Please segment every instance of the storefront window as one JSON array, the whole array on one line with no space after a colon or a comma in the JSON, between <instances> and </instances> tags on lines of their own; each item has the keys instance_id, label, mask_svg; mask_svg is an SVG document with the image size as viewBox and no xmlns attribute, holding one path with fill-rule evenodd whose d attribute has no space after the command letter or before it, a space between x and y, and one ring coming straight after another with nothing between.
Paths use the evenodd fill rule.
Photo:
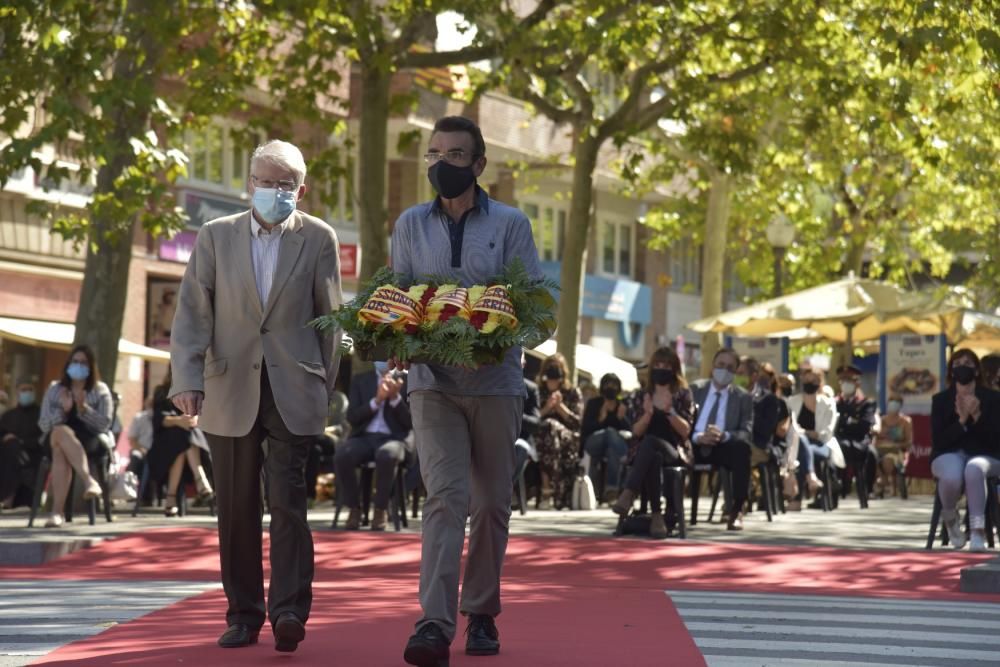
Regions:
<instances>
[{"instance_id":1,"label":"storefront window","mask_svg":"<svg viewBox=\"0 0 1000 667\"><path fill-rule=\"evenodd\" d=\"M602 269L604 273L611 274L616 273L615 258L616 230L616 224L609 222L604 222L602 228Z\"/></svg>"}]
</instances>

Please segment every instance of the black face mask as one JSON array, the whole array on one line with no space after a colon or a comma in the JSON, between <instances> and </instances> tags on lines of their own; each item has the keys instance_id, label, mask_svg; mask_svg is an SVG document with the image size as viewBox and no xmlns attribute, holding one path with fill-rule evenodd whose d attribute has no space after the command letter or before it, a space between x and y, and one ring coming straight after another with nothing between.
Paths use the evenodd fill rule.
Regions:
<instances>
[{"instance_id":1,"label":"black face mask","mask_svg":"<svg viewBox=\"0 0 1000 667\"><path fill-rule=\"evenodd\" d=\"M667 368L653 368L650 373L650 378L653 384L661 386L673 384L677 378L676 373L674 370Z\"/></svg>"},{"instance_id":2,"label":"black face mask","mask_svg":"<svg viewBox=\"0 0 1000 667\"><path fill-rule=\"evenodd\" d=\"M817 393L819 389L819 383L804 383L803 386L803 392L808 395L812 395Z\"/></svg>"},{"instance_id":3,"label":"black face mask","mask_svg":"<svg viewBox=\"0 0 1000 667\"><path fill-rule=\"evenodd\" d=\"M971 384L975 380L976 374L975 368L962 365L955 365L952 370L952 375L956 383L963 385Z\"/></svg>"},{"instance_id":4,"label":"black face mask","mask_svg":"<svg viewBox=\"0 0 1000 667\"><path fill-rule=\"evenodd\" d=\"M550 367L545 371L545 375L546 379L553 380L560 380L564 377L561 372L558 368Z\"/></svg>"},{"instance_id":5,"label":"black face mask","mask_svg":"<svg viewBox=\"0 0 1000 667\"><path fill-rule=\"evenodd\" d=\"M437 162L428 169L428 178L431 184L441 197L447 199L454 199L466 192L475 182L476 178L471 165L464 167L458 167L451 164L442 159Z\"/></svg>"},{"instance_id":6,"label":"black face mask","mask_svg":"<svg viewBox=\"0 0 1000 667\"><path fill-rule=\"evenodd\" d=\"M607 400L615 400L618 396L620 392L618 388L611 386L607 386L602 389L601 393L603 397Z\"/></svg>"}]
</instances>

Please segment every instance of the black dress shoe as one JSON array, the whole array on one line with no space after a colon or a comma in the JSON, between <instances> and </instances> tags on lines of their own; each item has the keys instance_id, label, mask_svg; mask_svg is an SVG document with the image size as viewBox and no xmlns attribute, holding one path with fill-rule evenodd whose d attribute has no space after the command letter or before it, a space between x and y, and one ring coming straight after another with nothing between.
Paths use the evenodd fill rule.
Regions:
<instances>
[{"instance_id":1,"label":"black dress shoe","mask_svg":"<svg viewBox=\"0 0 1000 667\"><path fill-rule=\"evenodd\" d=\"M467 630L466 649L466 655L479 656L495 655L499 653L500 645L498 632L492 616L481 614L470 614Z\"/></svg>"},{"instance_id":2,"label":"black dress shoe","mask_svg":"<svg viewBox=\"0 0 1000 667\"><path fill-rule=\"evenodd\" d=\"M293 612L283 612L278 617L276 621L273 625L273 632L275 639L275 650L282 652L295 652L299 643L305 638L305 629L304 624Z\"/></svg>"},{"instance_id":3,"label":"black dress shoe","mask_svg":"<svg viewBox=\"0 0 1000 667\"><path fill-rule=\"evenodd\" d=\"M259 632L259 628L253 629L246 624L240 623L236 623L229 626L226 631L222 634L218 640L218 646L225 648L237 648L249 646L257 643Z\"/></svg>"},{"instance_id":4,"label":"black dress shoe","mask_svg":"<svg viewBox=\"0 0 1000 667\"><path fill-rule=\"evenodd\" d=\"M428 623L421 627L409 640L404 653L404 660L409 664L421 667L448 667L450 655L449 642L440 628L435 623Z\"/></svg>"}]
</instances>

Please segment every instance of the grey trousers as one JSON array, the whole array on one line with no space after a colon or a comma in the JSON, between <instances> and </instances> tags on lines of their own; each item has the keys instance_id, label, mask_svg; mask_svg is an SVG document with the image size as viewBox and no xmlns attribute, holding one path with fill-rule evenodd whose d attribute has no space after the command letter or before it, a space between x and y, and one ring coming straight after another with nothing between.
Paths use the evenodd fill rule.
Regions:
<instances>
[{"instance_id":1,"label":"grey trousers","mask_svg":"<svg viewBox=\"0 0 1000 667\"><path fill-rule=\"evenodd\" d=\"M986 486L986 479L991 476L1000 475L1000 460L986 456L971 457L964 451L941 454L932 463L932 473L938 481L938 490L941 500L943 512L948 516L955 511L964 484L971 524L975 519L981 526L985 516L987 491Z\"/></svg>"},{"instance_id":2,"label":"grey trousers","mask_svg":"<svg viewBox=\"0 0 1000 667\"><path fill-rule=\"evenodd\" d=\"M409 396L421 473L428 496L423 510L422 551L419 596L424 615L416 625L418 630L428 623L436 623L450 641L456 633L459 579L467 518L471 518L468 555L462 587L461 612L497 616L500 612L500 576L508 539L514 460L514 443L520 431L524 398L511 396L462 396L430 391L416 391Z\"/></svg>"}]
</instances>

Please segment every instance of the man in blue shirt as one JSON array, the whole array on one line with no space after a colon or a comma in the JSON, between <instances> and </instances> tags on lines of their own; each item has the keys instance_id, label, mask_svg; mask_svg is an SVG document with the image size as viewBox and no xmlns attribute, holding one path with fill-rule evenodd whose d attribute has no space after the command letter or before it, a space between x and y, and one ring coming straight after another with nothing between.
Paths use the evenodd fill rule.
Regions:
<instances>
[{"instance_id":1,"label":"man in blue shirt","mask_svg":"<svg viewBox=\"0 0 1000 667\"><path fill-rule=\"evenodd\" d=\"M424 667L439 667L448 663L459 610L469 618L466 654L490 656L499 652L499 637L493 618L500 613L500 572L507 545L516 441L520 432L525 392L519 348L510 349L502 363L476 370L415 363L409 374L409 398L422 476L428 495L424 508L420 592L423 614L403 654L407 663ZM445 117L436 122L425 157L430 181L439 196L431 202L415 206L402 213L392 234L392 269L415 282L432 275L451 275L462 287L481 284L502 273L506 265L519 258L531 276L543 279L529 221L521 211L489 198L476 182L486 166L485 145L479 126L465 117ZM459 576L467 516L471 518L469 546L460 607L458 603Z\"/></svg>"}]
</instances>

